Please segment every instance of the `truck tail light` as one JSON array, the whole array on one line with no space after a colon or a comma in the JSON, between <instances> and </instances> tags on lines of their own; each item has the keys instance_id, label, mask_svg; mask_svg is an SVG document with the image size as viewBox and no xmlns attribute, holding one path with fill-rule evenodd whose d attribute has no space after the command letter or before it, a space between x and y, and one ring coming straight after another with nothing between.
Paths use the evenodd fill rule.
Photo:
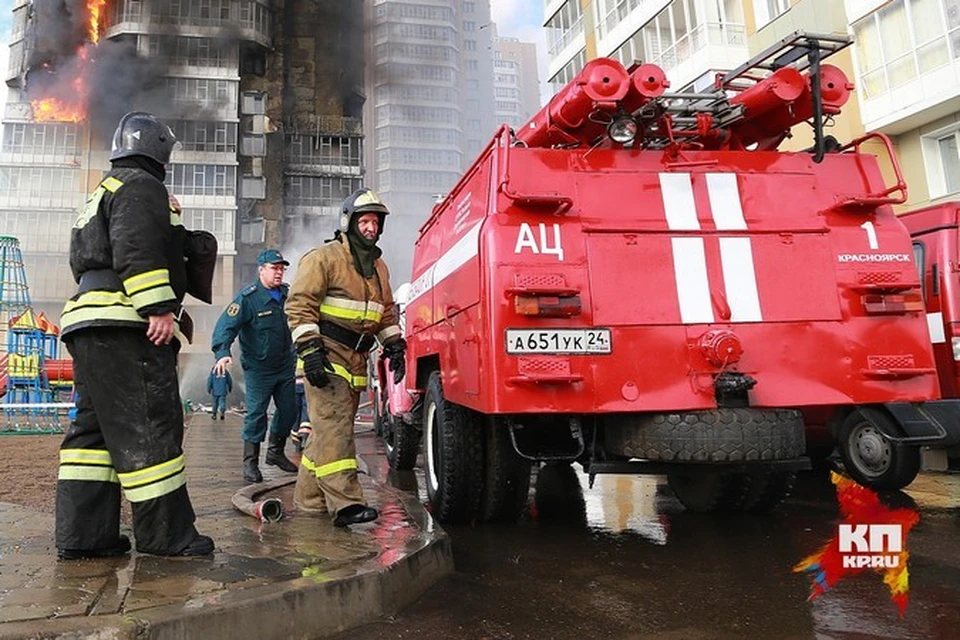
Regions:
<instances>
[{"instance_id":1,"label":"truck tail light","mask_svg":"<svg viewBox=\"0 0 960 640\"><path fill-rule=\"evenodd\" d=\"M515 312L521 315L548 317L568 317L579 315L582 309L580 295L564 296L532 295L517 295L514 299Z\"/></svg>"},{"instance_id":2,"label":"truck tail light","mask_svg":"<svg viewBox=\"0 0 960 640\"><path fill-rule=\"evenodd\" d=\"M925 306L920 291L908 291L901 293L874 293L862 295L862 300L866 313L872 315L894 315L925 311Z\"/></svg>"}]
</instances>

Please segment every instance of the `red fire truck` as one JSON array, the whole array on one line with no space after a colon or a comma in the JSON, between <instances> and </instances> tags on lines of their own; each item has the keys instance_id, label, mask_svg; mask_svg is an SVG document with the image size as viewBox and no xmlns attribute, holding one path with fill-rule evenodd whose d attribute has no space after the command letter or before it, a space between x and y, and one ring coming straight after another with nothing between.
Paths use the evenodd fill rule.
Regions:
<instances>
[{"instance_id":1,"label":"red fire truck","mask_svg":"<svg viewBox=\"0 0 960 640\"><path fill-rule=\"evenodd\" d=\"M922 290L927 313L928 328L936 362L942 398L960 398L960 301L960 240L957 235L960 224L960 201L950 201L909 212L899 217L913 238L914 259L921 277ZM947 454L955 467L960 461L960 447L956 446L948 450L936 449L940 454L929 465L941 469L946 463L943 454ZM906 454L915 457L917 452L908 450Z\"/></svg>"},{"instance_id":2,"label":"red fire truck","mask_svg":"<svg viewBox=\"0 0 960 640\"><path fill-rule=\"evenodd\" d=\"M806 468L805 432L879 434L882 443L960 436L955 420L947 432L931 402L940 396L910 237L890 208L907 196L889 141L879 133L841 145L823 130L849 98L852 87L841 70L820 61L849 44L846 38L797 32L716 81L712 91L669 93L662 70L646 63L626 69L614 59L594 60L521 130L502 128L420 229L405 316L405 335L409 346L405 390L381 423L395 466L411 466L422 441L427 491L434 515L444 522L514 520L526 504L532 463L577 461L589 473L664 473L680 501L690 510L766 510L788 495L797 469ZM813 126L815 145L803 153L776 150L793 125L807 121ZM897 184L886 186L875 157L860 150L867 138L881 141L896 168ZM882 487L904 480L875 470L872 477L853 469L858 478Z\"/></svg>"}]
</instances>

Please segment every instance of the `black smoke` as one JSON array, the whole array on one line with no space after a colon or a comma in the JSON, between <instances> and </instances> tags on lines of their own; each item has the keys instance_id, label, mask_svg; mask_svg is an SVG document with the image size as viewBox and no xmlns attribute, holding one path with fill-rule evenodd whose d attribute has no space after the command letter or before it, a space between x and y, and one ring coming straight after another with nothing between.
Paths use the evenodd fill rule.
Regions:
<instances>
[{"instance_id":1,"label":"black smoke","mask_svg":"<svg viewBox=\"0 0 960 640\"><path fill-rule=\"evenodd\" d=\"M89 21L85 0L35 0L28 39L31 49L24 86L29 100L55 98L66 104L79 106L93 127L94 133L106 143L123 114L133 110L149 111L165 119L204 119L206 110L217 106L175 102L169 79L171 64L168 45L178 36L177 25L190 19L193 10L190 3L155 0L142 10L150 12L150 23L163 25L164 39L160 47L160 55L148 57L137 51L137 36L127 34L108 39L102 37L98 43L90 42ZM238 26L226 24L218 28L218 36L211 40L212 49L227 51L236 49L239 36ZM101 34L108 29L113 2L109 2L101 14ZM142 21L147 15L136 17Z\"/></svg>"}]
</instances>

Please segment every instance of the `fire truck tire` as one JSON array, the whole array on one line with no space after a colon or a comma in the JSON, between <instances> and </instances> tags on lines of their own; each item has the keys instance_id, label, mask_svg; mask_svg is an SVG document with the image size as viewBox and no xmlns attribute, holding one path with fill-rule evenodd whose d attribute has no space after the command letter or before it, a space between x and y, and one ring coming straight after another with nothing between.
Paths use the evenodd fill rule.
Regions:
<instances>
[{"instance_id":1,"label":"fire truck tire","mask_svg":"<svg viewBox=\"0 0 960 640\"><path fill-rule=\"evenodd\" d=\"M420 431L412 425L408 424L401 418L390 413L384 413L381 419L382 423L381 429L385 452L390 468L400 471L413 469L416 464L420 446Z\"/></svg>"},{"instance_id":2,"label":"fire truck tire","mask_svg":"<svg viewBox=\"0 0 960 640\"><path fill-rule=\"evenodd\" d=\"M861 407L849 415L841 424L837 434L838 449L847 473L861 485L877 490L899 490L909 485L919 472L921 461L920 447L892 443L883 437L883 433L900 434L900 430L894 420L881 410L870 407Z\"/></svg>"},{"instance_id":3,"label":"fire truck tire","mask_svg":"<svg viewBox=\"0 0 960 640\"><path fill-rule=\"evenodd\" d=\"M531 476L531 464L516 453L511 442L507 423L492 416L488 421L486 432L486 453L484 487L481 505L481 519L486 522L514 522L522 515L527 503Z\"/></svg>"},{"instance_id":4,"label":"fire truck tire","mask_svg":"<svg viewBox=\"0 0 960 640\"><path fill-rule=\"evenodd\" d=\"M423 435L423 451L427 492L433 516L441 523L469 523L478 516L483 482L483 438L482 423L478 414L454 403L446 401L443 394L441 373L435 370L429 377L424 404Z\"/></svg>"},{"instance_id":5,"label":"fire truck tire","mask_svg":"<svg viewBox=\"0 0 960 640\"><path fill-rule=\"evenodd\" d=\"M739 408L721 408L713 410L681 413L654 414L637 418L628 424L611 424L606 430L605 440L607 451L613 454L658 461L697 462L733 462L792 459L802 456L805 450L804 425L801 412L792 410Z\"/></svg>"}]
</instances>

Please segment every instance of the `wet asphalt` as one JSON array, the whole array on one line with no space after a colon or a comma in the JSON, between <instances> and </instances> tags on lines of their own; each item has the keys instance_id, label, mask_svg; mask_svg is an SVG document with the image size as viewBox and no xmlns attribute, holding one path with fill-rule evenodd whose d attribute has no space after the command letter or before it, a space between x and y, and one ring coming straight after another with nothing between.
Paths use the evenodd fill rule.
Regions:
<instances>
[{"instance_id":1,"label":"wet asphalt","mask_svg":"<svg viewBox=\"0 0 960 640\"><path fill-rule=\"evenodd\" d=\"M923 474L905 491L883 496L888 505L916 508L922 519L908 536L910 600L902 619L878 573L868 573L846 578L827 593L811 601L809 577L792 572L793 567L836 535L839 516L835 493L825 474L803 473L790 499L769 515L699 515L685 512L661 477L599 476L592 490L577 466L542 469L532 486L530 511L517 525L445 526L452 537L456 570L398 616L342 634L339 638L684 638L960 638L960 475ZM412 472L388 475L393 485L423 495L422 478Z\"/></svg>"}]
</instances>

